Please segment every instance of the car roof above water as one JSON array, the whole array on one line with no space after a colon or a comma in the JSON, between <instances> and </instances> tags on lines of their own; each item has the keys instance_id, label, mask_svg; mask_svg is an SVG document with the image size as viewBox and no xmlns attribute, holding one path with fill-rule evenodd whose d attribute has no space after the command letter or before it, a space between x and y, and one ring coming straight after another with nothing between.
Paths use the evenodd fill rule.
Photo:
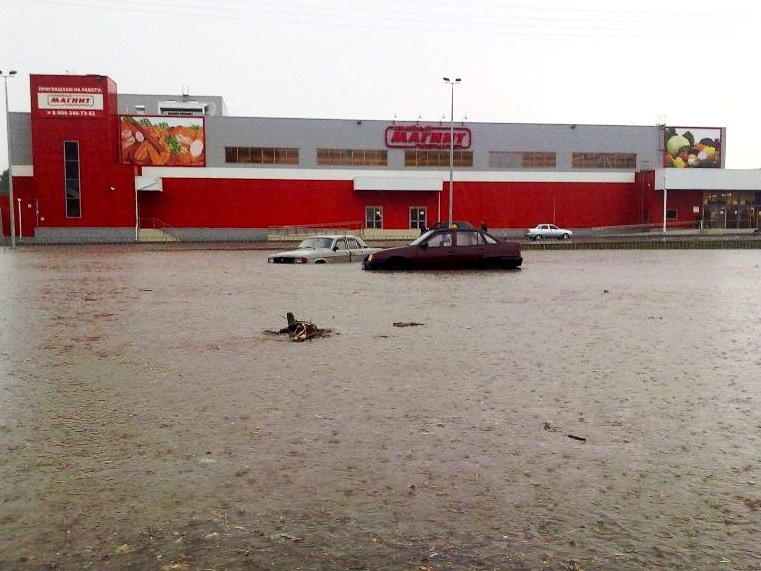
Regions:
<instances>
[{"instance_id":1,"label":"car roof above water","mask_svg":"<svg viewBox=\"0 0 761 571\"><path fill-rule=\"evenodd\" d=\"M454 227L464 229L472 229L473 227L471 223L467 221L460 221L456 220L451 222ZM450 228L449 222L437 222L431 229L445 229Z\"/></svg>"},{"instance_id":2,"label":"car roof above water","mask_svg":"<svg viewBox=\"0 0 761 571\"><path fill-rule=\"evenodd\" d=\"M319 235L312 235L304 236L303 240L311 239L316 238L328 238L333 240L342 238L346 237L347 238L360 238L354 234L321 234Z\"/></svg>"}]
</instances>

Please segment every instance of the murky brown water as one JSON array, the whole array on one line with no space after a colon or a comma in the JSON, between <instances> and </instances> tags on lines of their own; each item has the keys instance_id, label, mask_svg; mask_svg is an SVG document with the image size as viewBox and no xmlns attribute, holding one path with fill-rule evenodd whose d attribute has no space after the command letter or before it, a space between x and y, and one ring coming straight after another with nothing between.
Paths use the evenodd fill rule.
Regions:
<instances>
[{"instance_id":1,"label":"murky brown water","mask_svg":"<svg viewBox=\"0 0 761 571\"><path fill-rule=\"evenodd\" d=\"M273 266L262 251L139 251L124 247L53 248L0 253L0 568L7 569L437 569L761 569L761 255L756 251L527 251L520 272L367 273L358 266ZM300 344L267 332L284 327L286 311L333 331L331 336ZM394 322L417 322L419 326L395 327Z\"/></svg>"}]
</instances>

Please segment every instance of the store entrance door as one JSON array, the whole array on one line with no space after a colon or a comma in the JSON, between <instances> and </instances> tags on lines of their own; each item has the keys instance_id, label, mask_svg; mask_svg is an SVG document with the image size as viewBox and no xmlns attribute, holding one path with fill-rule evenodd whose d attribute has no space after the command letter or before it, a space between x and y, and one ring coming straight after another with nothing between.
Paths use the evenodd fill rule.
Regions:
<instances>
[{"instance_id":1,"label":"store entrance door","mask_svg":"<svg viewBox=\"0 0 761 571\"><path fill-rule=\"evenodd\" d=\"M703 227L717 229L750 229L758 227L761 208L753 205L754 192L741 192L725 193L706 193L704 200L703 213Z\"/></svg>"},{"instance_id":2,"label":"store entrance door","mask_svg":"<svg viewBox=\"0 0 761 571\"><path fill-rule=\"evenodd\" d=\"M733 229L750 228L753 217L750 212L754 209L738 204L728 205L726 212L726 223L724 228L729 229Z\"/></svg>"}]
</instances>

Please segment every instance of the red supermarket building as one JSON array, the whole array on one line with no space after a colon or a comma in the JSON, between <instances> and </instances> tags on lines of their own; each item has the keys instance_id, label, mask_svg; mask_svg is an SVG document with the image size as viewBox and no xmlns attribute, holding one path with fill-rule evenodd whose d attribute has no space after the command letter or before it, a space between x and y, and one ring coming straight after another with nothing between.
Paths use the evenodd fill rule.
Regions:
<instances>
[{"instance_id":1,"label":"red supermarket building","mask_svg":"<svg viewBox=\"0 0 761 571\"><path fill-rule=\"evenodd\" d=\"M706 227L751 228L758 226L761 210L761 172L724 169L724 127L635 126L442 122L229 117L222 97L118 94L115 81L100 75L31 75L31 111L10 113L9 132L16 237L26 243L130 242L155 239L157 234L188 241L264 240L285 228L352 228L370 237L406 235L449 216L450 152L453 156L453 219L486 220L491 229L510 233L544 221L579 230L607 227L661 227L665 216L667 228L694 226L700 219ZM3 238L10 236L9 199L2 198Z\"/></svg>"}]
</instances>

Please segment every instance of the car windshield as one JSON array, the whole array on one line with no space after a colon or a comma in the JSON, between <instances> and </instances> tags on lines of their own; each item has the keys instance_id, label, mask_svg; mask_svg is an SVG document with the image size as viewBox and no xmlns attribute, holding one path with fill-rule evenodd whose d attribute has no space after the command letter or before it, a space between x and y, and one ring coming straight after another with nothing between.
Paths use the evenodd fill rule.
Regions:
<instances>
[{"instance_id":1,"label":"car windshield","mask_svg":"<svg viewBox=\"0 0 761 571\"><path fill-rule=\"evenodd\" d=\"M411 242L409 245L418 245L424 242L433 234L434 230L428 230L420 236Z\"/></svg>"},{"instance_id":2,"label":"car windshield","mask_svg":"<svg viewBox=\"0 0 761 571\"><path fill-rule=\"evenodd\" d=\"M304 240L298 245L298 249L327 249L331 248L334 239L327 237L312 237Z\"/></svg>"}]
</instances>

